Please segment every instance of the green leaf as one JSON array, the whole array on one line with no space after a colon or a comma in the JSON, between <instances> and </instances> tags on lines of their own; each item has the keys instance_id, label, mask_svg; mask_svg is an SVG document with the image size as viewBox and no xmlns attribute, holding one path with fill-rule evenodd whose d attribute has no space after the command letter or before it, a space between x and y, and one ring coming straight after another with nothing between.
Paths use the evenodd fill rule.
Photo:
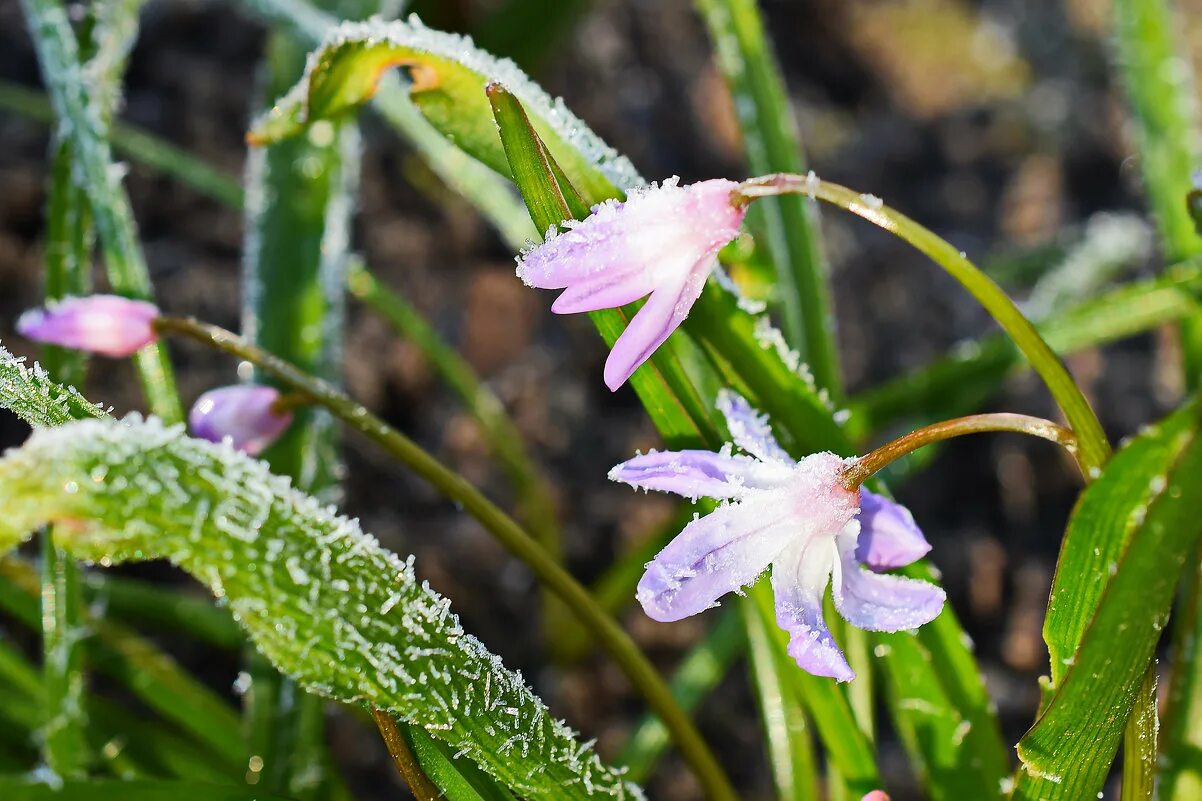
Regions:
<instances>
[{"instance_id":1,"label":"green leaf","mask_svg":"<svg viewBox=\"0 0 1202 801\"><path fill-rule=\"evenodd\" d=\"M445 743L433 738L421 728L412 726L406 727L410 745L424 773L443 793L447 801L514 801L514 796L481 771L471 762L462 758L456 759Z\"/></svg>"},{"instance_id":2,"label":"green leaf","mask_svg":"<svg viewBox=\"0 0 1202 801\"><path fill-rule=\"evenodd\" d=\"M267 794L253 788L178 781L105 781L69 782L52 786L42 783L0 778L0 796L7 801L289 801L282 797Z\"/></svg>"},{"instance_id":3,"label":"green leaf","mask_svg":"<svg viewBox=\"0 0 1202 801\"><path fill-rule=\"evenodd\" d=\"M36 364L27 367L24 358L15 357L0 344L0 403L30 425L37 426L56 426L75 420L104 417L107 413L102 407L87 400L73 387L64 386L50 379L46 371Z\"/></svg>"},{"instance_id":4,"label":"green leaf","mask_svg":"<svg viewBox=\"0 0 1202 801\"><path fill-rule=\"evenodd\" d=\"M634 791L554 719L520 679L460 628L446 601L415 579L411 562L402 562L360 531L357 525L298 492L260 463L221 446L190 439L155 422L96 420L39 431L0 461L0 502L8 512L0 526L0 543L14 544L45 520L72 521L60 544L79 557L113 563L132 559L169 558L226 598L231 609L266 657L308 689L349 703L366 702L425 728L521 794L533 798L587 798L586 786L623 797Z\"/></svg>"},{"instance_id":5,"label":"green leaf","mask_svg":"<svg viewBox=\"0 0 1202 801\"><path fill-rule=\"evenodd\" d=\"M1111 461L1104 473L1085 490L1075 510L1062 546L1045 632L1052 658L1052 698L1041 715L1017 746L1022 764L1015 799L1077 799L1091 797L1102 788L1170 609L1177 581L1202 532L1202 517L1193 488L1202 474L1202 444L1198 440L1199 403L1192 403L1131 441Z\"/></svg>"},{"instance_id":6,"label":"green leaf","mask_svg":"<svg viewBox=\"0 0 1202 801\"><path fill-rule=\"evenodd\" d=\"M819 778L813 751L812 735L800 699L792 688L789 675L796 671L796 666L779 657L779 642L771 622L759 614L754 601L740 603L748 639L753 682L777 797L785 801L808 801L819 798L818 785ZM860 729L851 721L856 732Z\"/></svg>"},{"instance_id":7,"label":"green leaf","mask_svg":"<svg viewBox=\"0 0 1202 801\"><path fill-rule=\"evenodd\" d=\"M503 174L509 174L508 161L494 125L490 105L482 90L492 80L505 85L530 113L532 125L573 184L588 197L606 197L616 188L627 189L641 182L632 166L599 139L588 127L526 77L512 62L494 57L475 48L467 38L426 28L415 16L406 21L345 23L327 35L326 42L311 58L305 78L276 104L271 113L254 124L248 137L256 143L267 143L291 136L317 121L337 117L372 97L385 70L403 65L411 77L410 96L426 119L465 152Z\"/></svg>"},{"instance_id":8,"label":"green leaf","mask_svg":"<svg viewBox=\"0 0 1202 801\"><path fill-rule=\"evenodd\" d=\"M696 0L696 5L708 27L719 66L734 97L734 108L739 120L748 167L754 176L778 172L803 173L807 169L788 97L756 0ZM809 364L818 385L837 393L841 385L829 289L815 212L807 198L793 195L762 199L749 209L750 224L766 245L775 268L777 294L787 340Z\"/></svg>"},{"instance_id":9,"label":"green leaf","mask_svg":"<svg viewBox=\"0 0 1202 801\"><path fill-rule=\"evenodd\" d=\"M151 294L149 271L137 235L129 200L121 181L121 172L115 169L104 123L105 112L96 106L82 71L78 44L63 6L55 0L23 0L23 5L46 85L58 119L69 139L79 176L89 200L113 290L120 294L149 299ZM182 415L171 366L164 348L156 343L139 351L135 359L146 397L153 411L167 421L179 421Z\"/></svg>"}]
</instances>

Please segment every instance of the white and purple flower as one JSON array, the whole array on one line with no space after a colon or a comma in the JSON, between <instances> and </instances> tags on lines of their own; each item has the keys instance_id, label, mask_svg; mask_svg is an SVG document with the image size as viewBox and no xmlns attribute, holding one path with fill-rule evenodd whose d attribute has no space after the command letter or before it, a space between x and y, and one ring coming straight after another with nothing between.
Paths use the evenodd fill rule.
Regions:
<instances>
[{"instance_id":1,"label":"white and purple flower","mask_svg":"<svg viewBox=\"0 0 1202 801\"><path fill-rule=\"evenodd\" d=\"M597 205L586 220L566 223L569 230L549 238L521 256L516 273L530 287L564 290L551 306L554 313L567 314L619 307L649 295L648 299L616 342L605 364L604 379L610 390L618 389L685 319L717 264L717 251L738 236L746 207L732 202L732 192L738 184L727 180L711 180L681 187L674 178L660 185L633 191L625 202L610 201Z\"/></svg>"},{"instance_id":2,"label":"white and purple flower","mask_svg":"<svg viewBox=\"0 0 1202 801\"><path fill-rule=\"evenodd\" d=\"M693 521L649 563L636 594L648 616L663 622L679 620L716 605L721 597L751 584L771 565L778 626L790 633L788 652L807 672L848 682L855 676L825 623L822 602L829 583L837 611L851 624L865 630L889 632L916 628L934 619L944 607L944 590L928 582L874 572L899 568L923 556L930 547L905 508L867 490L850 491L842 483L843 471L853 460L822 452L794 461L776 442L767 424L742 397L724 389L717 401L739 453L729 444L720 451L655 452L636 457L613 468L608 477L637 487L672 492L688 498L708 497L724 502L714 511Z\"/></svg>"},{"instance_id":3,"label":"white and purple flower","mask_svg":"<svg viewBox=\"0 0 1202 801\"><path fill-rule=\"evenodd\" d=\"M154 304L113 295L98 294L84 297L66 297L45 307L27 311L18 319L17 328L19 333L35 341L116 358L129 356L158 339L152 323L161 314Z\"/></svg>"},{"instance_id":4,"label":"white and purple flower","mask_svg":"<svg viewBox=\"0 0 1202 801\"><path fill-rule=\"evenodd\" d=\"M201 395L191 409L189 416L189 426L193 435L201 439L218 442L228 439L234 448L253 456L259 454L275 441L292 422L292 413L280 407L280 393L272 387L260 385L235 385L210 390Z\"/></svg>"}]
</instances>

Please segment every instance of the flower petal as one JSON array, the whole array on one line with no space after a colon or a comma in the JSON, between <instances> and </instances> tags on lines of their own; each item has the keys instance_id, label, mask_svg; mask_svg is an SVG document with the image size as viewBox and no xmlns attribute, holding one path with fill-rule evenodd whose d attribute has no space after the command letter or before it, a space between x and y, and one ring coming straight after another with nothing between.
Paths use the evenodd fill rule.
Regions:
<instances>
[{"instance_id":1,"label":"flower petal","mask_svg":"<svg viewBox=\"0 0 1202 801\"><path fill-rule=\"evenodd\" d=\"M557 298L550 309L557 314L581 313L622 306L644 297L656 288L655 276L647 270L624 270L614 269L598 273L589 279L570 285Z\"/></svg>"},{"instance_id":2,"label":"flower petal","mask_svg":"<svg viewBox=\"0 0 1202 801\"><path fill-rule=\"evenodd\" d=\"M42 309L33 309L23 314L17 322L17 332L36 341L117 358L129 356L157 339L157 335L150 323L159 316L159 310L152 303L111 295L100 294L82 297L67 297Z\"/></svg>"},{"instance_id":3,"label":"flower petal","mask_svg":"<svg viewBox=\"0 0 1202 801\"><path fill-rule=\"evenodd\" d=\"M703 517L694 520L654 558L639 583L636 596L650 618L663 622L679 620L710 608L724 595L747 585L764 572L772 561L788 543L788 528L781 524L789 520L783 497L769 498L779 493L764 493L764 504L757 498L752 501L728 504Z\"/></svg>"},{"instance_id":4,"label":"flower petal","mask_svg":"<svg viewBox=\"0 0 1202 801\"><path fill-rule=\"evenodd\" d=\"M791 636L787 650L801 668L814 675L834 678L839 681L851 681L855 675L832 636L823 616L823 598L837 555L834 543L830 538L820 537L806 542L795 543L773 563L772 580L778 625Z\"/></svg>"},{"instance_id":5,"label":"flower petal","mask_svg":"<svg viewBox=\"0 0 1202 801\"><path fill-rule=\"evenodd\" d=\"M716 406L725 418L730 433L735 444L744 451L764 461L783 462L791 465L795 462L778 444L769 427L766 416L760 414L738 393L724 388L718 394Z\"/></svg>"},{"instance_id":6,"label":"flower petal","mask_svg":"<svg viewBox=\"0 0 1202 801\"><path fill-rule=\"evenodd\" d=\"M861 510L859 516L861 528L856 550L856 559L874 571L885 571L907 566L925 555L932 549L907 508L880 495L861 488Z\"/></svg>"},{"instance_id":7,"label":"flower petal","mask_svg":"<svg viewBox=\"0 0 1202 801\"><path fill-rule=\"evenodd\" d=\"M641 488L675 493L690 499L706 497L722 500L741 498L750 490L772 488L787 480L789 474L773 465L765 464L746 456L698 450L652 452L637 456L614 467L609 474L610 479Z\"/></svg>"},{"instance_id":8,"label":"flower petal","mask_svg":"<svg viewBox=\"0 0 1202 801\"><path fill-rule=\"evenodd\" d=\"M616 391L651 355L685 319L702 290L706 279L717 262L709 258L704 264L699 264L679 282L661 286L654 291L615 343L604 367L604 381L611 391Z\"/></svg>"},{"instance_id":9,"label":"flower petal","mask_svg":"<svg viewBox=\"0 0 1202 801\"><path fill-rule=\"evenodd\" d=\"M281 394L272 387L257 385L238 385L213 389L201 395L191 409L189 416L189 427L195 437L218 443L228 438L234 448L252 455L258 455L280 436L291 423L293 416L290 412L277 411L276 406Z\"/></svg>"},{"instance_id":10,"label":"flower petal","mask_svg":"<svg viewBox=\"0 0 1202 801\"><path fill-rule=\"evenodd\" d=\"M864 630L888 632L915 629L933 620L942 610L947 595L940 587L924 581L893 575L883 575L864 570L856 560L855 536L841 535L839 539L840 569L836 574L833 595L836 608L843 617L853 625Z\"/></svg>"}]
</instances>

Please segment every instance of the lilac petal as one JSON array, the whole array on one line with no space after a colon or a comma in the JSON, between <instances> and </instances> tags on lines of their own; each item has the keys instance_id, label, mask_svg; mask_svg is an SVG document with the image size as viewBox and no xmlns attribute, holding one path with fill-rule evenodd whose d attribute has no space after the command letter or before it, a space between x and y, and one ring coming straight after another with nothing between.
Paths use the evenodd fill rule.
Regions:
<instances>
[{"instance_id":1,"label":"lilac petal","mask_svg":"<svg viewBox=\"0 0 1202 801\"><path fill-rule=\"evenodd\" d=\"M639 583L636 596L650 618L663 622L676 621L703 611L715 605L718 599L749 584L763 572L788 542L788 530L782 525L788 518L783 497L766 498L767 503L734 503L723 506L708 515L694 520L654 558Z\"/></svg>"},{"instance_id":2,"label":"lilac petal","mask_svg":"<svg viewBox=\"0 0 1202 801\"><path fill-rule=\"evenodd\" d=\"M160 315L158 308L150 303L112 295L93 295L84 297L67 297L42 309L35 309L25 312L17 322L17 332L36 341L117 358L129 356L157 339L157 335L150 323Z\"/></svg>"},{"instance_id":3,"label":"lilac petal","mask_svg":"<svg viewBox=\"0 0 1202 801\"><path fill-rule=\"evenodd\" d=\"M861 528L855 556L863 564L875 571L886 571L906 566L926 555L932 549L907 508L882 496L861 488L861 509L859 517Z\"/></svg>"},{"instance_id":4,"label":"lilac petal","mask_svg":"<svg viewBox=\"0 0 1202 801\"><path fill-rule=\"evenodd\" d=\"M854 540L851 536L840 536L840 565L833 593L836 608L843 617L853 625L864 630L888 632L915 629L933 620L942 610L946 597L945 593L939 586L923 581L899 576L878 574L862 569L856 558Z\"/></svg>"},{"instance_id":5,"label":"lilac petal","mask_svg":"<svg viewBox=\"0 0 1202 801\"><path fill-rule=\"evenodd\" d=\"M252 455L258 455L280 436L292 421L293 415L289 412L279 412L275 407L281 395L275 388L257 385L239 385L213 389L200 396L189 413L189 426L194 436L210 441L219 442L228 438L234 448Z\"/></svg>"},{"instance_id":6,"label":"lilac petal","mask_svg":"<svg viewBox=\"0 0 1202 801\"><path fill-rule=\"evenodd\" d=\"M706 279L716 262L708 259L704 265L698 265L686 275L683 281L657 288L638 312L615 343L605 364L604 381L611 391L616 391L651 355L685 319L702 290Z\"/></svg>"},{"instance_id":7,"label":"lilac petal","mask_svg":"<svg viewBox=\"0 0 1202 801\"><path fill-rule=\"evenodd\" d=\"M551 307L552 312L558 314L580 313L622 306L644 297L656 288L655 276L648 271L642 270L627 271L611 270L599 274L592 278L569 286L560 294Z\"/></svg>"},{"instance_id":8,"label":"lilac petal","mask_svg":"<svg viewBox=\"0 0 1202 801\"><path fill-rule=\"evenodd\" d=\"M653 452L637 456L614 467L609 474L609 478L639 488L675 493L690 499L706 497L722 500L743 497L748 490L765 489L777 486L788 478L788 473L745 456L698 450Z\"/></svg>"},{"instance_id":9,"label":"lilac petal","mask_svg":"<svg viewBox=\"0 0 1202 801\"><path fill-rule=\"evenodd\" d=\"M718 394L716 406L725 418L730 433L735 444L744 451L764 461L782 462L792 465L795 461L780 447L772 433L765 416L760 414L740 395L728 389L723 389Z\"/></svg>"},{"instance_id":10,"label":"lilac petal","mask_svg":"<svg viewBox=\"0 0 1202 801\"><path fill-rule=\"evenodd\" d=\"M826 624L823 613L823 598L837 554L833 540L821 537L793 545L773 563L772 580L778 625L791 635L787 651L802 669L814 675L834 678L839 681L851 681L855 676Z\"/></svg>"},{"instance_id":11,"label":"lilac petal","mask_svg":"<svg viewBox=\"0 0 1202 801\"><path fill-rule=\"evenodd\" d=\"M883 790L873 790L862 797L861 801L890 801L890 797Z\"/></svg>"},{"instance_id":12,"label":"lilac petal","mask_svg":"<svg viewBox=\"0 0 1202 801\"><path fill-rule=\"evenodd\" d=\"M673 180L654 186L633 190L625 202L609 201L595 206L591 215L581 222L568 222L569 230L549 237L542 244L522 254L516 273L527 285L549 289L563 288L611 272L648 272L657 284L683 273L704 257L712 257L720 248L738 235L746 207L731 204L731 193L737 184L724 180L712 180L681 187Z\"/></svg>"}]
</instances>

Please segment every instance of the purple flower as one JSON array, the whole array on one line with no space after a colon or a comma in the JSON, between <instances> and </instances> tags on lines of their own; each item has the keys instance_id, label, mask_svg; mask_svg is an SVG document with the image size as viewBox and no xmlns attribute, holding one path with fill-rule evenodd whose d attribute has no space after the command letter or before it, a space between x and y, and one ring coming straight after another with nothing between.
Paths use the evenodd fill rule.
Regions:
<instances>
[{"instance_id":1,"label":"purple flower","mask_svg":"<svg viewBox=\"0 0 1202 801\"><path fill-rule=\"evenodd\" d=\"M794 461L776 442L766 422L741 396L723 389L716 405L725 417L734 443L716 453L708 451L657 452L638 456L613 468L608 477L642 488L672 492L694 499L702 496L724 501L714 512L694 520L649 563L636 594L648 616L664 622L682 619L716 605L721 597L751 584L771 565L778 626L790 633L788 652L807 672L848 682L855 677L823 619L823 596L830 583L836 609L849 622L860 629L889 632L916 628L937 617L946 599L943 590L926 582L864 570L865 563L876 570L899 567L917 559L929 548L905 509L878 495L848 490L841 482L843 469L853 461L822 452Z\"/></svg>"},{"instance_id":2,"label":"purple flower","mask_svg":"<svg viewBox=\"0 0 1202 801\"><path fill-rule=\"evenodd\" d=\"M67 297L44 308L28 310L17 321L17 332L36 341L112 357L126 357L156 340L157 335L151 324L161 313L152 303L111 295L100 294L83 297Z\"/></svg>"},{"instance_id":3,"label":"purple flower","mask_svg":"<svg viewBox=\"0 0 1202 801\"><path fill-rule=\"evenodd\" d=\"M547 289L564 289L551 307L559 315L620 307L650 295L614 345L605 365L604 378L608 388L616 391L685 319L717 262L716 253L738 235L746 208L732 204L731 193L738 184L725 180L710 180L682 187L673 178L660 185L633 191L625 202L608 201L593 208L591 216L580 222L567 222L568 230L558 235L549 234L545 242L523 254L516 269L519 277L529 286Z\"/></svg>"},{"instance_id":4,"label":"purple flower","mask_svg":"<svg viewBox=\"0 0 1202 801\"><path fill-rule=\"evenodd\" d=\"M228 438L235 449L254 455L261 453L289 426L293 418L292 412L278 409L280 393L272 387L257 385L236 385L209 390L199 397L189 413L189 424L193 436L218 443Z\"/></svg>"}]
</instances>

